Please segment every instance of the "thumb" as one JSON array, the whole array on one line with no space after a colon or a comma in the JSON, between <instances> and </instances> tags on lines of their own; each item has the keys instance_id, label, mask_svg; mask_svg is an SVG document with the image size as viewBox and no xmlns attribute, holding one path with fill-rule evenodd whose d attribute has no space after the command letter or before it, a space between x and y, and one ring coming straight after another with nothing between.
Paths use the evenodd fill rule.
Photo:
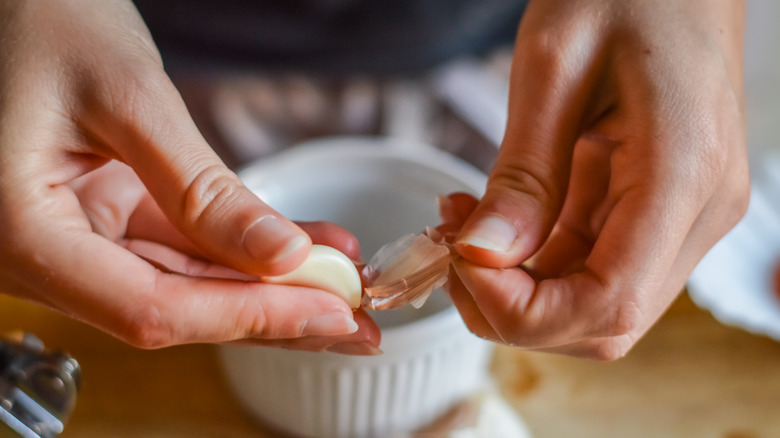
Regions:
<instances>
[{"instance_id":1,"label":"thumb","mask_svg":"<svg viewBox=\"0 0 780 438\"><path fill-rule=\"evenodd\" d=\"M496 268L505 268L519 265L537 251L549 234L556 220L564 194L554 185L558 179L556 175L543 173L539 168L523 169L524 160L514 161L510 158L506 158L502 161L497 161L496 170L489 179L485 194L474 211L464 225L455 240L456 249L459 254L475 264ZM543 178L548 179L542 184Z\"/></svg>"},{"instance_id":2,"label":"thumb","mask_svg":"<svg viewBox=\"0 0 780 438\"><path fill-rule=\"evenodd\" d=\"M257 275L275 275L290 271L301 263L309 252L311 240L305 232L264 203L242 184L237 175L228 169L199 133L180 95L159 64L131 68L134 77L118 84L119 91L110 89L99 94L110 98L96 99L87 118L89 131L112 149L116 157L132 167L170 221L208 258L241 271Z\"/></svg>"},{"instance_id":3,"label":"thumb","mask_svg":"<svg viewBox=\"0 0 780 438\"><path fill-rule=\"evenodd\" d=\"M518 37L510 78L508 119L506 131L495 166L489 177L485 194L455 240L458 253L475 264L497 268L517 266L538 250L551 231L562 209L567 189L574 145L577 139L582 110L587 96L583 96L585 73L569 66L555 52L539 57L540 49L527 46L537 38L524 39L522 29Z\"/></svg>"}]
</instances>

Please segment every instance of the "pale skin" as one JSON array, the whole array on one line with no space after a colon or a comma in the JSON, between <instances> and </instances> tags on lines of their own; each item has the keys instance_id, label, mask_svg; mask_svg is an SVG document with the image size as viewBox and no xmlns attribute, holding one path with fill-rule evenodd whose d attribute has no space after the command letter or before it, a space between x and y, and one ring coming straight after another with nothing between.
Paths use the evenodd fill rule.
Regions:
<instances>
[{"instance_id":1,"label":"pale skin","mask_svg":"<svg viewBox=\"0 0 780 438\"><path fill-rule=\"evenodd\" d=\"M242 185L234 173L227 169L200 135L173 84L163 70L161 60L143 22L131 2L123 0L74 0L54 1L0 1L0 207L0 280L2 291L54 309L95 326L131 344L148 349L193 342L248 342L311 350L328 350L358 354L375 354L379 341L378 327L362 312L354 313L342 299L320 290L261 284L256 277L289 272L306 258L313 241L334 246L357 260L360 252L354 237L344 230L326 223L297 226L268 207Z\"/></svg>"},{"instance_id":2,"label":"pale skin","mask_svg":"<svg viewBox=\"0 0 780 438\"><path fill-rule=\"evenodd\" d=\"M448 289L468 327L481 337L525 348L610 360L624 355L672 301L699 258L744 214L749 190L741 84L742 2L727 0L646 1L640 0L532 0L520 27L511 78L509 120L499 159L482 200L454 196L443 208L446 219L462 228L456 249L462 256ZM246 190L203 140L169 78L141 18L128 0L0 1L0 214L0 282L2 291L52 308L93 325L135 346L150 348L193 342L250 342L302 349L373 355L379 343L378 329L363 312L353 313L343 300L319 290L262 284L257 277L285 273L304 261L312 242L330 244L356 259L360 253L354 236L330 223L292 224Z\"/></svg>"}]
</instances>

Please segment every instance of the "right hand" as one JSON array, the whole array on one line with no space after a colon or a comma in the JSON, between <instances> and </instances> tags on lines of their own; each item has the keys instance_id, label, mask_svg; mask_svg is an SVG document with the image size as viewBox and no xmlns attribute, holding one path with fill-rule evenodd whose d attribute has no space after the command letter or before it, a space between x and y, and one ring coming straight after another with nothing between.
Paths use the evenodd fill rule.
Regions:
<instances>
[{"instance_id":1,"label":"right hand","mask_svg":"<svg viewBox=\"0 0 780 438\"><path fill-rule=\"evenodd\" d=\"M224 165L198 132L181 98L163 69L160 56L140 16L130 0L1 0L0 5L0 154L0 280L5 292L44 305L95 326L131 344L145 348L197 342L251 341L302 349L324 349L342 341L375 348L379 332L368 317L359 317L363 329L357 332L353 314L344 301L328 293L310 289L263 284L245 279L288 272L306 259L312 241L307 233L260 201ZM183 261L189 275L161 271L146 260L166 257ZM349 233L330 243L355 256L358 247ZM242 272L243 280L212 278L211 272ZM132 252L142 245L144 258Z\"/></svg>"},{"instance_id":2,"label":"right hand","mask_svg":"<svg viewBox=\"0 0 780 438\"><path fill-rule=\"evenodd\" d=\"M507 129L495 167L488 179L485 195L477 202L462 203L457 209L463 226L454 243L459 254L449 292L469 328L482 337L522 348L611 361L624 356L661 316L682 289L689 275L708 250L737 223L747 210L750 187L745 137L742 60L744 5L741 1L675 0L656 2L641 0L533 0L528 3L516 41L510 81Z\"/></svg>"}]
</instances>

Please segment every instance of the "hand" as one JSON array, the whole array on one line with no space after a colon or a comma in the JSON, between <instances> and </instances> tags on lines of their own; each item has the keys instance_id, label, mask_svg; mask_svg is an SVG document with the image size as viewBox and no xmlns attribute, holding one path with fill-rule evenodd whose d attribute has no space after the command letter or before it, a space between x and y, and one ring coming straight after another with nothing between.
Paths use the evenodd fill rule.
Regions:
<instances>
[{"instance_id":1,"label":"hand","mask_svg":"<svg viewBox=\"0 0 780 438\"><path fill-rule=\"evenodd\" d=\"M451 218L462 216L462 228L455 245L463 259L455 264L457 278L450 282L450 293L470 329L482 337L525 348L607 360L621 358L664 312L701 258L745 213L749 197L742 84L741 51L744 8L743 2L697 0L650 2L642 0L531 0L519 29L510 82L509 121L498 159L480 203L457 198L446 208Z\"/></svg>"},{"instance_id":2,"label":"hand","mask_svg":"<svg viewBox=\"0 0 780 438\"><path fill-rule=\"evenodd\" d=\"M260 284L248 278L285 273L303 262L312 244L308 234L256 198L222 163L197 131L176 89L165 74L157 50L131 2L127 0L0 1L0 183L0 282L7 293L40 303L87 322L135 346L153 348L182 343L236 341L269 342L295 348L322 349L338 341L378 342L376 327L367 318L359 317L363 327L357 334L352 310L340 299L323 291ZM330 243L354 255L358 248L353 237L342 231ZM188 275L158 270L160 260L175 264ZM313 335L349 335L335 338L279 341ZM323 225L308 227L314 239L321 239Z\"/></svg>"}]
</instances>

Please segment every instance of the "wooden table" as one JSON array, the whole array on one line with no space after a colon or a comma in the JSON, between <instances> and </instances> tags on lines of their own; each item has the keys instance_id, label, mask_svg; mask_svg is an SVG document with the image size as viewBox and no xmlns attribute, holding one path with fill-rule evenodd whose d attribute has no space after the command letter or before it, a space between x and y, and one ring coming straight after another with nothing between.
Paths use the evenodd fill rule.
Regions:
<instances>
[{"instance_id":1,"label":"wooden table","mask_svg":"<svg viewBox=\"0 0 780 438\"><path fill-rule=\"evenodd\" d=\"M504 395L528 423L536 438L559 437L659 437L756 438L780 436L780 343L721 325L683 295L626 358L610 364L499 348L492 368ZM0 295L0 332L17 329L33 332L48 345L69 351L82 365L84 380L77 407L62 437L117 437L266 437L233 400L221 376L213 345L193 345L150 351L134 349L90 327L47 310Z\"/></svg>"}]
</instances>

